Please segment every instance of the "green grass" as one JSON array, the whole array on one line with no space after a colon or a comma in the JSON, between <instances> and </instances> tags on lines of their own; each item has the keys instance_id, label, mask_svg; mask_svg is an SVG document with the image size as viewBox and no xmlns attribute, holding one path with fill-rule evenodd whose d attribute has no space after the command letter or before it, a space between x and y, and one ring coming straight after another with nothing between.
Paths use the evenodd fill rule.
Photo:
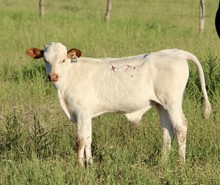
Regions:
<instances>
[{"instance_id":1,"label":"green grass","mask_svg":"<svg viewBox=\"0 0 220 185\"><path fill-rule=\"evenodd\" d=\"M172 184L220 184L220 144L219 140L220 126L220 86L219 41L214 26L214 20L217 3L213 0L206 2L206 18L205 29L203 33L198 32L199 3L189 0L182 2L176 0L166 1L135 0L123 1L113 1L112 17L107 24L103 19L106 5L106 1L97 0L93 1L84 0L71 2L66 0L60 1L49 0L45 2L45 15L42 19L38 17L38 1L10 0L0 2L1 11L0 16L0 113L0 184L4 185L9 184L31 184L35 185L58 184ZM93 142L92 147L95 164L83 170L76 165L75 125L68 120L60 109L55 89L47 81L42 60L34 61L25 55L25 51L30 47L41 47L50 41L59 41L64 43L68 48L75 47L82 50L84 56L99 57L116 57L140 54L167 48L180 48L190 51L196 55L202 63L206 77L208 93L213 107L213 113L207 121L202 118L203 102L198 75L195 66L190 64L190 78L186 90L183 107L190 124L188 132L186 162L186 166L180 166L177 161L177 145L175 140L168 164L164 167L160 162L162 139L157 112L153 109L145 114L140 129L133 129L130 124L121 114L106 114L93 119Z\"/></svg>"}]
</instances>

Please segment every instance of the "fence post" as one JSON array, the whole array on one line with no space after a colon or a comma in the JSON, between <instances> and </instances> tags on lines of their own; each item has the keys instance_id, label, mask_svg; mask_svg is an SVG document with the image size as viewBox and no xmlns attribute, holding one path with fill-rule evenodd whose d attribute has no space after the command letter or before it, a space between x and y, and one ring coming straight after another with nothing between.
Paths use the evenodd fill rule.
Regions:
<instances>
[{"instance_id":1,"label":"fence post","mask_svg":"<svg viewBox=\"0 0 220 185\"><path fill-rule=\"evenodd\" d=\"M199 15L200 13L199 18L199 31L202 32L204 31L205 21L205 0L200 0L200 8Z\"/></svg>"},{"instance_id":2,"label":"fence post","mask_svg":"<svg viewBox=\"0 0 220 185\"><path fill-rule=\"evenodd\" d=\"M39 13L40 17L44 16L44 0L39 0Z\"/></svg>"},{"instance_id":3,"label":"fence post","mask_svg":"<svg viewBox=\"0 0 220 185\"><path fill-rule=\"evenodd\" d=\"M107 0L107 6L105 16L105 21L108 21L110 18L111 13L112 9L112 0Z\"/></svg>"}]
</instances>

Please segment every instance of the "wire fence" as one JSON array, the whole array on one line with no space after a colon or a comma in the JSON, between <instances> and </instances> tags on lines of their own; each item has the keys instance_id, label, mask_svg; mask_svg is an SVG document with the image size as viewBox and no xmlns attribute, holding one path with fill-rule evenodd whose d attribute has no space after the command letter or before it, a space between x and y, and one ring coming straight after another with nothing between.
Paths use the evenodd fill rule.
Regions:
<instances>
[{"instance_id":1,"label":"wire fence","mask_svg":"<svg viewBox=\"0 0 220 185\"><path fill-rule=\"evenodd\" d=\"M199 24L199 9L200 1L190 0L186 0L182 1L178 0L112 0L112 5L111 16L110 20L117 14L121 16L134 16L139 15L139 17L153 16L157 18L161 18L180 19L193 19L196 28ZM65 9L67 11L71 11L76 14L77 13L88 12L92 15L96 16L100 16L102 15L104 19L106 4L107 0L87 1L84 3L77 1L69 1L65 0L60 3L54 0L55 1L44 0L44 4L45 14L46 17L48 12L59 12L59 8ZM214 22L215 16L216 10L217 12L218 2L215 0L205 1L205 9L206 7L205 16L205 24L210 24L210 25ZM5 6L9 7L10 6L15 6L19 7L19 5L30 7L34 4L30 1L21 0L13 4L12 1L5 1ZM38 9L40 1L35 1L34 5L36 10ZM184 25L178 29L187 29L188 25ZM205 29L214 29L209 26L205 27ZM156 9L160 7L159 11ZM3 1L0 5L3 5ZM180 11L180 6L182 8ZM153 9L149 11L149 9Z\"/></svg>"}]
</instances>

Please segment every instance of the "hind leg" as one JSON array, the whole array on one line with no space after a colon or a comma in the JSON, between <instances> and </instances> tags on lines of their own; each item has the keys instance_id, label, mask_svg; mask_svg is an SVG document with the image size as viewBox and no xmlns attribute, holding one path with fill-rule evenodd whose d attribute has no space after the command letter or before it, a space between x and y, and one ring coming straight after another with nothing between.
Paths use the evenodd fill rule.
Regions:
<instances>
[{"instance_id":1,"label":"hind leg","mask_svg":"<svg viewBox=\"0 0 220 185\"><path fill-rule=\"evenodd\" d=\"M179 151L178 149L180 160L183 162L185 162L185 158L186 146L186 139L188 126L188 122L183 113L182 114L182 125L176 126L175 130L176 132L177 140L179 148Z\"/></svg>"},{"instance_id":2,"label":"hind leg","mask_svg":"<svg viewBox=\"0 0 220 185\"><path fill-rule=\"evenodd\" d=\"M170 119L169 114L161 105L157 104L156 106L159 113L160 118L160 122L162 129L163 139L162 156L162 160L165 161L167 160L169 153L171 149L171 143L174 136L174 129Z\"/></svg>"},{"instance_id":3,"label":"hind leg","mask_svg":"<svg viewBox=\"0 0 220 185\"><path fill-rule=\"evenodd\" d=\"M180 161L185 162L185 158L186 144L186 138L187 132L188 122L183 113L181 108L177 108L173 107L170 109L168 109L168 111L170 118L171 121L177 138L178 146L178 150Z\"/></svg>"}]
</instances>

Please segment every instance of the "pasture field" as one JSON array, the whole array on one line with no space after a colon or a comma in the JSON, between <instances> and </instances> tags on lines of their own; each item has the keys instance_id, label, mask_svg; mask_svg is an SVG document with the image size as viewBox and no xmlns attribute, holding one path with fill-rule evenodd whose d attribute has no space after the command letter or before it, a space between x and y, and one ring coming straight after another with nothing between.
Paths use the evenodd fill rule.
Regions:
<instances>
[{"instance_id":1,"label":"pasture field","mask_svg":"<svg viewBox=\"0 0 220 185\"><path fill-rule=\"evenodd\" d=\"M77 1L61 0L45 0L45 16L41 18L38 15L38 1L30 0L1 0L0 5L1 9L0 14L0 185L65 185L95 185L99 184L108 185L118 184L141 185L186 185L191 184L220 185L220 65L220 41L215 31L214 24L215 13L218 5L216 0L206 1L206 18L205 29L203 33L199 33L199 1L187 0L183 1L175 0L162 0L158 1L150 0L121 0L113 1L113 8L110 21L105 23L103 19L105 12L106 0L85 0ZM180 166L178 162L176 141L174 140L169 162L165 165L160 164L160 156L162 144L162 135L157 112L153 109L144 115L140 128L134 129L122 114L106 114L93 119L93 141L92 148L95 164L84 169L79 168L76 163L75 125L68 120L60 108L55 90L51 84L47 81L42 60L34 61L26 56L25 51L32 46L42 48L45 43L59 41L63 43L69 48L74 47L80 49L84 56L95 57L117 57L141 54L168 48L177 48L184 49L193 53L199 58L203 66L207 83L207 88L213 110L211 117L205 121L203 117L203 100L200 89L200 85L196 68L190 64L190 76L184 97L183 108L189 123L187 142L186 165Z\"/></svg>"}]
</instances>

